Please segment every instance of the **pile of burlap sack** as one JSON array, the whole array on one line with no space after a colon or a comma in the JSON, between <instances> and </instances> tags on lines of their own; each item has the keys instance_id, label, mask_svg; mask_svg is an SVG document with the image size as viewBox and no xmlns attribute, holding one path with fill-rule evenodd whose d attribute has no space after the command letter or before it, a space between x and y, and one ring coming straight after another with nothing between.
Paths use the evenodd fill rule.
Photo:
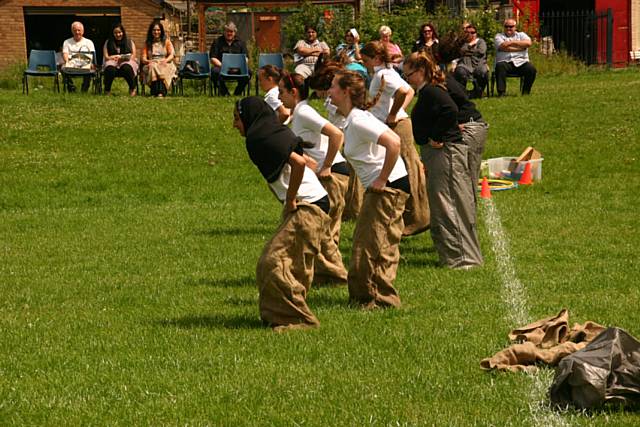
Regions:
<instances>
[{"instance_id":1,"label":"pile of burlap sack","mask_svg":"<svg viewBox=\"0 0 640 427\"><path fill-rule=\"evenodd\" d=\"M570 330L568 321L569 315L567 310L563 308L558 315L543 319L511 331L509 338L513 344L491 357L481 361L481 367L487 370L536 372L540 363L556 367L555 378L549 392L552 403L562 406L572 405L578 408L595 408L607 403L634 405L640 403L640 342L620 328L606 328L589 320L583 324L575 324Z\"/></svg>"}]
</instances>

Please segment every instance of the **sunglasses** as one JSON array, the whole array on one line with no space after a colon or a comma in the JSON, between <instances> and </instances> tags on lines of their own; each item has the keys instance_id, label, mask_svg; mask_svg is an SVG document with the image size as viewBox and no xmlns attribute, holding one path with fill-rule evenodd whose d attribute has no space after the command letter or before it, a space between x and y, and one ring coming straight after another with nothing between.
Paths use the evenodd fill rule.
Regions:
<instances>
[{"instance_id":1,"label":"sunglasses","mask_svg":"<svg viewBox=\"0 0 640 427\"><path fill-rule=\"evenodd\" d=\"M513 28L516 26L514 25L504 25L504 28Z\"/></svg>"},{"instance_id":2,"label":"sunglasses","mask_svg":"<svg viewBox=\"0 0 640 427\"><path fill-rule=\"evenodd\" d=\"M476 31L467 31L468 34L476 34Z\"/></svg>"},{"instance_id":3,"label":"sunglasses","mask_svg":"<svg viewBox=\"0 0 640 427\"><path fill-rule=\"evenodd\" d=\"M427 29L422 32L424 33L432 33L433 31L429 29Z\"/></svg>"}]
</instances>

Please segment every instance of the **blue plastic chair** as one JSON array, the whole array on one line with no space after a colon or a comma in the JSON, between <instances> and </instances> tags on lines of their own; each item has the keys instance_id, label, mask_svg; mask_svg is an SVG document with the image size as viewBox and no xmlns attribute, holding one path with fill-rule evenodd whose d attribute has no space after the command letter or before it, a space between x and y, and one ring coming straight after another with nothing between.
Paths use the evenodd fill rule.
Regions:
<instances>
[{"instance_id":1,"label":"blue plastic chair","mask_svg":"<svg viewBox=\"0 0 640 427\"><path fill-rule=\"evenodd\" d=\"M61 67L61 71L63 78L63 90L68 93L68 85L65 76L74 77L82 77L89 76L92 82L94 93L101 93L102 91L100 71L99 67L97 65L96 56L96 52L81 52L84 54L91 55L93 67L89 70L69 70Z\"/></svg>"},{"instance_id":2,"label":"blue plastic chair","mask_svg":"<svg viewBox=\"0 0 640 427\"><path fill-rule=\"evenodd\" d=\"M59 73L57 67L55 50L40 50L32 49L29 56L29 61L27 69L23 72L23 95L26 91L27 96L29 91L28 84L28 76L45 77L49 76L54 77L54 85L53 90L57 89L59 94L60 90L58 75Z\"/></svg>"},{"instance_id":3,"label":"blue plastic chair","mask_svg":"<svg viewBox=\"0 0 640 427\"><path fill-rule=\"evenodd\" d=\"M284 67L284 61L282 53L260 53L258 60L258 70L266 65L272 65L277 67L282 70ZM257 96L259 93L259 88L258 79L256 76L255 83L255 92Z\"/></svg>"},{"instance_id":4,"label":"blue plastic chair","mask_svg":"<svg viewBox=\"0 0 640 427\"><path fill-rule=\"evenodd\" d=\"M179 71L178 72L178 85L180 90L180 94L183 95L183 79L202 80L203 91L206 93L207 89L209 90L209 94L212 95L210 57L208 52L188 52L182 59ZM188 61L193 61L198 63L200 72L196 73L184 69Z\"/></svg>"},{"instance_id":5,"label":"blue plastic chair","mask_svg":"<svg viewBox=\"0 0 640 427\"><path fill-rule=\"evenodd\" d=\"M219 79L225 81L229 80L234 81L238 81L242 79L248 79L247 84L244 90L247 96L250 95L250 80L251 76L249 72L247 61L247 56L244 54L236 54L224 53L222 59L222 63L219 76ZM214 82L214 87L217 95L218 91L218 82ZM230 73L229 71L234 69L239 71L236 73Z\"/></svg>"}]
</instances>

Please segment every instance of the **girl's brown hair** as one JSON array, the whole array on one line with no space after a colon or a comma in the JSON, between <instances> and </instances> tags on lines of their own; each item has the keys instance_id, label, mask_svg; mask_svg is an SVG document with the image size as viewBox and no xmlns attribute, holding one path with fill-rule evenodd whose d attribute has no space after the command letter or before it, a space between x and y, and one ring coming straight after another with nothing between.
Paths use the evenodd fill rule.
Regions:
<instances>
[{"instance_id":1,"label":"girl's brown hair","mask_svg":"<svg viewBox=\"0 0 640 427\"><path fill-rule=\"evenodd\" d=\"M309 87L314 90L322 90L326 91L331 87L332 81L336 72L344 69L344 65L342 63L335 61L329 61L322 64L322 66L317 69L312 76L308 78L309 83Z\"/></svg>"},{"instance_id":2,"label":"girl's brown hair","mask_svg":"<svg viewBox=\"0 0 640 427\"><path fill-rule=\"evenodd\" d=\"M412 70L422 70L425 75L425 80L427 84L436 85L444 85L445 80L445 76L439 65L430 53L426 52L414 52L405 59L404 66L408 67Z\"/></svg>"},{"instance_id":3,"label":"girl's brown hair","mask_svg":"<svg viewBox=\"0 0 640 427\"><path fill-rule=\"evenodd\" d=\"M384 43L377 41L371 41L366 44L360 51L361 55L365 55L371 58L379 58L386 66L393 61Z\"/></svg>"},{"instance_id":4,"label":"girl's brown hair","mask_svg":"<svg viewBox=\"0 0 640 427\"><path fill-rule=\"evenodd\" d=\"M338 79L337 82L340 88L348 91L351 102L353 106L364 110L367 109L366 98L367 100L367 93L364 78L359 73L352 71L342 70L335 73L335 77Z\"/></svg>"},{"instance_id":5,"label":"girl's brown hair","mask_svg":"<svg viewBox=\"0 0 640 427\"><path fill-rule=\"evenodd\" d=\"M291 92L294 88L298 90L299 96L301 100L306 100L308 97L308 87L305 83L302 75L295 73L289 73L284 70L281 76L281 81L286 89Z\"/></svg>"},{"instance_id":6,"label":"girl's brown hair","mask_svg":"<svg viewBox=\"0 0 640 427\"><path fill-rule=\"evenodd\" d=\"M261 67L260 70L263 71L264 75L269 78L273 79L275 83L277 83L281 80L282 72L279 67L276 66L272 64L268 64Z\"/></svg>"}]
</instances>

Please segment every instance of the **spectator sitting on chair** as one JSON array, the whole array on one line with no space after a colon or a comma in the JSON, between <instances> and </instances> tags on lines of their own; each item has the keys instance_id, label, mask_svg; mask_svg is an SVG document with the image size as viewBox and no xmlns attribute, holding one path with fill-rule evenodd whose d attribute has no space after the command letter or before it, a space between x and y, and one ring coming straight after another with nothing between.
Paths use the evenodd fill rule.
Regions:
<instances>
[{"instance_id":1,"label":"spectator sitting on chair","mask_svg":"<svg viewBox=\"0 0 640 427\"><path fill-rule=\"evenodd\" d=\"M141 62L144 64L143 69L145 81L151 88L151 95L158 97L166 96L176 72L176 67L173 61L174 57L174 48L171 42L166 36L164 28L159 21L153 21L149 27L146 40L145 46L142 52Z\"/></svg>"},{"instance_id":2,"label":"spectator sitting on chair","mask_svg":"<svg viewBox=\"0 0 640 427\"><path fill-rule=\"evenodd\" d=\"M390 65L398 72L398 74L402 75L402 65L404 58L401 48L391 40L392 32L391 28L383 24L379 29L380 42L386 47L387 51L390 56L391 61Z\"/></svg>"},{"instance_id":3,"label":"spectator sitting on chair","mask_svg":"<svg viewBox=\"0 0 640 427\"><path fill-rule=\"evenodd\" d=\"M523 32L516 32L516 21L512 19L507 19L504 23L504 32L496 34L495 38L496 56L496 62L495 71L498 96L503 96L506 91L506 80L507 74L513 74L524 78L522 90L522 94L529 94L536 77L536 68L529 62L528 49L532 44L531 40L528 35Z\"/></svg>"},{"instance_id":4,"label":"spectator sitting on chair","mask_svg":"<svg viewBox=\"0 0 640 427\"><path fill-rule=\"evenodd\" d=\"M330 55L330 48L326 43L318 40L318 36L317 29L311 25L305 25L305 39L298 40L294 48L295 73L302 75L305 80L313 74L316 62L321 54Z\"/></svg>"},{"instance_id":5,"label":"spectator sitting on chair","mask_svg":"<svg viewBox=\"0 0 640 427\"><path fill-rule=\"evenodd\" d=\"M136 48L133 40L128 39L124 27L119 23L113 27L112 33L105 43L103 48L104 66L104 81L105 95L110 95L112 84L115 77L123 77L128 83L130 96L136 96L136 83L135 79L137 74L138 66L136 58Z\"/></svg>"},{"instance_id":6,"label":"spectator sitting on chair","mask_svg":"<svg viewBox=\"0 0 640 427\"><path fill-rule=\"evenodd\" d=\"M437 57L439 41L437 32L434 25L431 23L425 23L420 26L419 35L412 48L412 52L416 52L426 51L431 53L434 58Z\"/></svg>"},{"instance_id":7,"label":"spectator sitting on chair","mask_svg":"<svg viewBox=\"0 0 640 427\"><path fill-rule=\"evenodd\" d=\"M467 41L461 48L461 57L458 61L454 72L454 76L457 81L461 83L463 87L466 87L467 81L472 78L474 79L474 86L473 90L470 94L470 98L481 98L483 90L486 86L488 81L487 54L487 46L485 41L477 36L477 28L470 24L465 27L465 32Z\"/></svg>"},{"instance_id":8,"label":"spectator sitting on chair","mask_svg":"<svg viewBox=\"0 0 640 427\"><path fill-rule=\"evenodd\" d=\"M62 50L64 63L67 64L74 54L92 52L95 56L95 48L92 41L83 37L84 33L84 25L80 22L74 21L71 26L72 37L64 41ZM71 77L65 74L65 83L69 92L75 92L76 88ZM87 92L91 82L89 74L88 75L83 76L83 82L81 88L81 92Z\"/></svg>"},{"instance_id":9,"label":"spectator sitting on chair","mask_svg":"<svg viewBox=\"0 0 640 427\"><path fill-rule=\"evenodd\" d=\"M237 27L232 21L224 25L223 35L217 38L211 45L209 53L212 66L212 79L214 84L218 89L220 94L228 97L229 93L224 81L220 78L220 74L222 63L222 58L224 53L237 54L248 54L245 42L241 40L237 37ZM250 77L239 78L234 93L237 96L241 95L249 81Z\"/></svg>"}]
</instances>

